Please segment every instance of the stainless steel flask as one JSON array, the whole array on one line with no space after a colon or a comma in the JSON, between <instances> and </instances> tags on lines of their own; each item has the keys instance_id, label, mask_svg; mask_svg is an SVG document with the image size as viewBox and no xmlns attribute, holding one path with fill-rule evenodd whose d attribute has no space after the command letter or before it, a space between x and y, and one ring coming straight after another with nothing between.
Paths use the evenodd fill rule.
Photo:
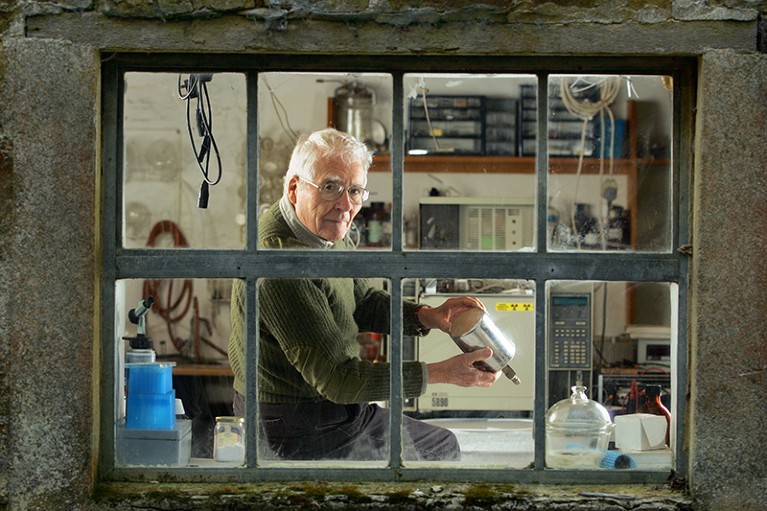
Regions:
<instances>
[{"instance_id":1,"label":"stainless steel flask","mask_svg":"<svg viewBox=\"0 0 767 511\"><path fill-rule=\"evenodd\" d=\"M501 371L516 384L520 384L521 380L509 364L516 353L516 346L513 340L506 337L497 326L490 316L483 310L478 308L465 310L455 318L450 330L450 336L462 351L469 352L488 347L492 349L493 355L486 360L475 363L477 367L494 372Z\"/></svg>"}]
</instances>

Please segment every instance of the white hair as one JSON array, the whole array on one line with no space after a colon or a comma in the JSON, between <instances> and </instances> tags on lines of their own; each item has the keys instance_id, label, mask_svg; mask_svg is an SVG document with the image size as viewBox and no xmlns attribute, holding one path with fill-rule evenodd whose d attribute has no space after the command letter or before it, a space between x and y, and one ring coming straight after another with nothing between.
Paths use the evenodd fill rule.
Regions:
<instances>
[{"instance_id":1,"label":"white hair","mask_svg":"<svg viewBox=\"0 0 767 511\"><path fill-rule=\"evenodd\" d=\"M372 162L373 153L370 148L350 134L331 128L326 128L307 135L302 135L298 140L291 156L288 169L284 178L284 193L287 194L289 183L293 176L297 176L310 180L314 180L317 161L323 159L338 158L348 164L361 163L365 177Z\"/></svg>"}]
</instances>

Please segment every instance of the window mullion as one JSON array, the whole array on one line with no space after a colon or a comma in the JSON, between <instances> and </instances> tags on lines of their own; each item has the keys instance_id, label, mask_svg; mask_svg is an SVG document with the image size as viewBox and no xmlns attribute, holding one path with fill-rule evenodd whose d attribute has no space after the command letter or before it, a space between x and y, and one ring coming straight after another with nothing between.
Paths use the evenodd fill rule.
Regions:
<instances>
[{"instance_id":1,"label":"window mullion","mask_svg":"<svg viewBox=\"0 0 767 511\"><path fill-rule=\"evenodd\" d=\"M401 280L398 276L391 279L390 334L391 347L390 352L390 461L390 468L396 470L401 467L402 459L402 410L403 406L402 375L402 306Z\"/></svg>"},{"instance_id":2,"label":"window mullion","mask_svg":"<svg viewBox=\"0 0 767 511\"><path fill-rule=\"evenodd\" d=\"M247 120L246 175L246 202L245 206L246 214L246 247L248 251L257 250L258 228L257 212L259 199L258 194L259 180L258 169L259 153L258 130L258 72L249 72L246 77L247 91Z\"/></svg>"},{"instance_id":3,"label":"window mullion","mask_svg":"<svg viewBox=\"0 0 767 511\"><path fill-rule=\"evenodd\" d=\"M391 169L392 177L392 191L393 197L391 217L392 230L391 245L393 252L399 252L403 249L402 236L404 228L403 201L404 155L404 86L402 73L395 73L392 77L393 84L392 133L390 139Z\"/></svg>"},{"instance_id":4,"label":"window mullion","mask_svg":"<svg viewBox=\"0 0 767 511\"><path fill-rule=\"evenodd\" d=\"M258 292L255 278L247 278L245 285L245 335L245 356L246 362L245 366L246 388L245 404L246 414L246 463L248 467L255 467L259 441L257 424L259 424L258 395L258 368L259 346L260 340L258 336Z\"/></svg>"},{"instance_id":5,"label":"window mullion","mask_svg":"<svg viewBox=\"0 0 767 511\"><path fill-rule=\"evenodd\" d=\"M543 253L547 252L547 242L546 235L547 231L548 189L548 149L547 145L548 135L548 92L548 75L541 72L538 76L537 91L537 108L536 117L537 121L536 140L536 180L537 186L536 213L537 253Z\"/></svg>"},{"instance_id":6,"label":"window mullion","mask_svg":"<svg viewBox=\"0 0 767 511\"><path fill-rule=\"evenodd\" d=\"M402 357L402 305L401 278L393 275L391 279L390 332L390 446L390 467L394 470L401 468L402 458L402 410L403 406ZM392 76L393 86L392 133L390 147L391 154L392 192L393 199L392 212L392 229L391 246L393 252L401 252L403 223L402 218L403 173L404 149L403 116L403 78L401 72Z\"/></svg>"},{"instance_id":7,"label":"window mullion","mask_svg":"<svg viewBox=\"0 0 767 511\"><path fill-rule=\"evenodd\" d=\"M545 466L545 444L546 386L546 279L536 280L535 307L535 382L533 422L534 444L534 468L541 471ZM547 212L548 190L548 150L547 146L548 132L548 75L542 72L538 77L537 87L536 136L536 181L537 185L536 212L537 253L542 254L547 252Z\"/></svg>"}]
</instances>

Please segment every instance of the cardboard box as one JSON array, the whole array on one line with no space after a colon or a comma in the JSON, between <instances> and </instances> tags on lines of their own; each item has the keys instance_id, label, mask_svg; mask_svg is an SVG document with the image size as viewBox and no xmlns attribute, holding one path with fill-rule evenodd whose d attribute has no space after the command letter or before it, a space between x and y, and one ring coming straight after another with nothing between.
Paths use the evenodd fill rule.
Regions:
<instances>
[{"instance_id":1,"label":"cardboard box","mask_svg":"<svg viewBox=\"0 0 767 511\"><path fill-rule=\"evenodd\" d=\"M620 415L615 417L615 440L616 448L625 451L639 451L661 449L666 447L665 440L667 424L666 417L643 413L638 414Z\"/></svg>"}]
</instances>

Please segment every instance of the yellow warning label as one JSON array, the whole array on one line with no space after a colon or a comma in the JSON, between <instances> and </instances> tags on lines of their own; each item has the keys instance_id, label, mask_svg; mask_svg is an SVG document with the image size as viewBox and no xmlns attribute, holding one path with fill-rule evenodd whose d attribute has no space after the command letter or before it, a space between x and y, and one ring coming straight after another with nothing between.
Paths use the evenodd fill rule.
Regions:
<instances>
[{"instance_id":1,"label":"yellow warning label","mask_svg":"<svg viewBox=\"0 0 767 511\"><path fill-rule=\"evenodd\" d=\"M495 304L495 310L499 312L527 312L534 311L534 304L527 302L522 303L516 302L500 302Z\"/></svg>"}]
</instances>

